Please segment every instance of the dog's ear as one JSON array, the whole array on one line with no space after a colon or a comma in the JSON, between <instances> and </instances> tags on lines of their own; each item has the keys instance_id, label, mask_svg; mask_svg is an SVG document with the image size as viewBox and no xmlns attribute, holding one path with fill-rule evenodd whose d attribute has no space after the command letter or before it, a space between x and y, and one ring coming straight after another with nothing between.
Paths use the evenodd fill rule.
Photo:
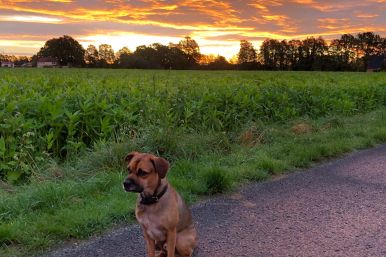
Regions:
<instances>
[{"instance_id":1,"label":"dog's ear","mask_svg":"<svg viewBox=\"0 0 386 257\"><path fill-rule=\"evenodd\" d=\"M169 169L169 162L163 158L161 157L154 157L150 160L152 161L156 171L158 174L160 178L165 178L166 174Z\"/></svg>"},{"instance_id":2,"label":"dog's ear","mask_svg":"<svg viewBox=\"0 0 386 257\"><path fill-rule=\"evenodd\" d=\"M138 154L138 152L134 151L132 152L130 152L130 153L126 155L125 159L126 163L129 163L134 156Z\"/></svg>"}]
</instances>

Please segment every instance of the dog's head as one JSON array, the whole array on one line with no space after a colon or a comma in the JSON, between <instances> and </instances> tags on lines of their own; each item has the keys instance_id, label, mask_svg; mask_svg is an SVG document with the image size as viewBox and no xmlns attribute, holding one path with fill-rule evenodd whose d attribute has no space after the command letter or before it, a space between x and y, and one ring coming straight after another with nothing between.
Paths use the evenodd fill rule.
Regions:
<instances>
[{"instance_id":1,"label":"dog's head","mask_svg":"<svg viewBox=\"0 0 386 257\"><path fill-rule=\"evenodd\" d=\"M135 192L142 193L145 195L152 195L158 186L160 179L165 178L166 174L169 169L169 165L168 161L160 157L155 156L151 154L135 152L130 152L125 158L127 165L128 175L123 184L125 190L129 192Z\"/></svg>"}]
</instances>

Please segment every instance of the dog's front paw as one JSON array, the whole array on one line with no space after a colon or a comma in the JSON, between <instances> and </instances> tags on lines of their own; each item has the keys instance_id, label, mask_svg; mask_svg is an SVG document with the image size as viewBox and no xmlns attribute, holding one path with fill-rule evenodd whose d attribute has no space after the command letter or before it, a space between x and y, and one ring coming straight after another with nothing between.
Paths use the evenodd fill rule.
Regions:
<instances>
[{"instance_id":1,"label":"dog's front paw","mask_svg":"<svg viewBox=\"0 0 386 257\"><path fill-rule=\"evenodd\" d=\"M156 251L156 257L167 257L167 253L164 251Z\"/></svg>"}]
</instances>

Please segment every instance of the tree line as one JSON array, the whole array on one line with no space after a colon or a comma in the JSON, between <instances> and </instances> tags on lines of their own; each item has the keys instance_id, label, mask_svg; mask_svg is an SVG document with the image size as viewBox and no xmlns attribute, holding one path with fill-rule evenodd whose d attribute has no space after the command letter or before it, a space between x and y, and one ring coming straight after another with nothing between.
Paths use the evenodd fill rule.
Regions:
<instances>
[{"instance_id":1,"label":"tree line","mask_svg":"<svg viewBox=\"0 0 386 257\"><path fill-rule=\"evenodd\" d=\"M96 68L127 68L150 69L215 69L268 70L295 70L348 71L365 71L372 57L386 55L386 39L372 32L364 32L356 35L344 34L338 39L331 40L329 43L321 37L309 37L303 40L287 40L265 39L258 50L254 47L252 43L246 40L241 40L239 53L229 62L225 57L218 55L207 55L200 53L200 48L197 42L188 36L183 39L176 44L172 43L165 45L158 43L138 46L133 53L127 46L115 52L110 44L102 44L97 47L90 44L85 50L80 43L68 35L48 40L38 53L31 58L23 57L17 58L13 56L0 56L0 60L8 60L23 62L31 60L34 66L40 57L54 57L61 66L68 66Z\"/></svg>"},{"instance_id":2,"label":"tree line","mask_svg":"<svg viewBox=\"0 0 386 257\"><path fill-rule=\"evenodd\" d=\"M365 71L372 57L377 56L386 55L386 39L372 32L359 33L355 36L350 34L344 34L338 39L332 40L329 44L321 37L316 38L310 37L303 40L292 40L288 41L284 40L280 41L271 39L265 40L260 47L259 57L263 64L265 69L276 70L316 70L339 71Z\"/></svg>"}]
</instances>

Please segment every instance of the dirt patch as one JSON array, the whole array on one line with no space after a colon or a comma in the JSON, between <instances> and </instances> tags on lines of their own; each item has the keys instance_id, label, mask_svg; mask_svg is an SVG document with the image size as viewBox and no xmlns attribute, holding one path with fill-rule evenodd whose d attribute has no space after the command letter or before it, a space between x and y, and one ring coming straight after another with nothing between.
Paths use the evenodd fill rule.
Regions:
<instances>
[{"instance_id":1,"label":"dirt patch","mask_svg":"<svg viewBox=\"0 0 386 257\"><path fill-rule=\"evenodd\" d=\"M307 134L313 132L313 128L310 124L304 123L298 123L291 127L290 131L297 135Z\"/></svg>"},{"instance_id":2,"label":"dirt patch","mask_svg":"<svg viewBox=\"0 0 386 257\"><path fill-rule=\"evenodd\" d=\"M238 141L241 145L249 147L252 147L258 144L260 144L264 142L264 131L259 130L257 127L258 126L253 125L253 126L246 130L241 133L238 139Z\"/></svg>"}]
</instances>

